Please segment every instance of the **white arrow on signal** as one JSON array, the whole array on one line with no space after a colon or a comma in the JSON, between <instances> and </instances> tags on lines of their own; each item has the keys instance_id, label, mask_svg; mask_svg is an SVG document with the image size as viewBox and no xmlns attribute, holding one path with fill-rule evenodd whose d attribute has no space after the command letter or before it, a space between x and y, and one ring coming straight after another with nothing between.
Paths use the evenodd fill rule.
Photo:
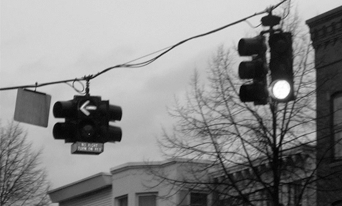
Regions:
<instances>
[{"instance_id":1,"label":"white arrow on signal","mask_svg":"<svg viewBox=\"0 0 342 206\"><path fill-rule=\"evenodd\" d=\"M87 116L91 115L90 114L89 110L96 110L97 108L96 106L92 105L87 105L91 102L88 100L85 102L83 102L85 103L81 105L80 110Z\"/></svg>"}]
</instances>

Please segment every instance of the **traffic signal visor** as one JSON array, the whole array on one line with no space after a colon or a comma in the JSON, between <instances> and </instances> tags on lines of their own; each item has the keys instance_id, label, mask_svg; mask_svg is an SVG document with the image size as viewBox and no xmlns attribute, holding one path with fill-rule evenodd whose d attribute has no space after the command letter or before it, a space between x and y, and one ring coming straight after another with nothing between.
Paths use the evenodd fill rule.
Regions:
<instances>
[{"instance_id":1,"label":"traffic signal visor","mask_svg":"<svg viewBox=\"0 0 342 206\"><path fill-rule=\"evenodd\" d=\"M54 117L59 118L63 118L74 117L77 115L76 112L77 111L76 104L73 100L68 100L70 101L59 101L54 104L53 109L53 113Z\"/></svg>"},{"instance_id":2,"label":"traffic signal visor","mask_svg":"<svg viewBox=\"0 0 342 206\"><path fill-rule=\"evenodd\" d=\"M59 122L55 124L53 128L53 135L55 139L64 139L66 143L67 142L74 142L74 141L76 134L76 125L70 122L61 123Z\"/></svg>"},{"instance_id":3,"label":"traffic signal visor","mask_svg":"<svg viewBox=\"0 0 342 206\"><path fill-rule=\"evenodd\" d=\"M122 131L120 127L112 126L109 125L108 130L108 132L106 138L106 142L120 142L122 138Z\"/></svg>"},{"instance_id":4,"label":"traffic signal visor","mask_svg":"<svg viewBox=\"0 0 342 206\"><path fill-rule=\"evenodd\" d=\"M109 117L109 121L120 121L122 117L122 110L120 106L110 105L109 106L108 113Z\"/></svg>"},{"instance_id":5,"label":"traffic signal visor","mask_svg":"<svg viewBox=\"0 0 342 206\"><path fill-rule=\"evenodd\" d=\"M53 115L57 118L65 118L65 122L59 122L54 125L53 130L53 135L55 139L64 139L66 143L67 142L74 142L75 140L77 127L75 122L77 113L76 112L77 108L77 104L74 100L71 100L67 101L59 101L54 104L53 109Z\"/></svg>"},{"instance_id":6,"label":"traffic signal visor","mask_svg":"<svg viewBox=\"0 0 342 206\"><path fill-rule=\"evenodd\" d=\"M254 102L257 104L267 104L268 92L265 84L261 82L256 82L258 83L250 84L246 84L241 86L239 92L240 100L243 102Z\"/></svg>"},{"instance_id":7,"label":"traffic signal visor","mask_svg":"<svg viewBox=\"0 0 342 206\"><path fill-rule=\"evenodd\" d=\"M251 83L245 84L240 87L239 95L242 102L254 102L255 105L263 105L267 103L268 99L267 80L267 76L268 70L265 53L267 48L264 36L260 35L253 38L243 38L239 41L238 46L238 51L241 56L251 56L252 60L248 61L244 61L240 63L238 71L240 79L251 79L254 81Z\"/></svg>"},{"instance_id":8,"label":"traffic signal visor","mask_svg":"<svg viewBox=\"0 0 342 206\"><path fill-rule=\"evenodd\" d=\"M260 35L253 38L241 38L238 44L238 51L240 56L249 56L257 54L260 54L265 52L267 48L265 41L265 38L262 36Z\"/></svg>"},{"instance_id":9,"label":"traffic signal visor","mask_svg":"<svg viewBox=\"0 0 342 206\"><path fill-rule=\"evenodd\" d=\"M122 131L120 127L113 126L109 125L108 128L108 132L106 137L106 141L109 142L120 142L122 137ZM122 117L122 110L120 106L113 105L109 105L108 113L108 117L109 121L120 121Z\"/></svg>"}]
</instances>

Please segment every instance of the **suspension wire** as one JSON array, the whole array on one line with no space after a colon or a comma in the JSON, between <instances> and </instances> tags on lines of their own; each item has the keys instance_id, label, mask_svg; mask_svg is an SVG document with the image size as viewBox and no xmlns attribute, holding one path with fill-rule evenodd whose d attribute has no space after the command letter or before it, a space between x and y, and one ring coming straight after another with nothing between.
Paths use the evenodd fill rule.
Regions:
<instances>
[{"instance_id":1,"label":"suspension wire","mask_svg":"<svg viewBox=\"0 0 342 206\"><path fill-rule=\"evenodd\" d=\"M36 82L35 84L30 85L26 85L18 86L8 87L0 88L0 91L7 90L19 89L30 88L36 88L50 85L57 84L72 82L77 81L82 81L86 79L83 78L73 78L75 79L71 79L58 81L43 83L40 84Z\"/></svg>"},{"instance_id":2,"label":"suspension wire","mask_svg":"<svg viewBox=\"0 0 342 206\"><path fill-rule=\"evenodd\" d=\"M82 95L86 93L86 87L81 81L77 81L76 78L71 84L67 82L66 83L67 85L74 89L77 93L82 94ZM76 88L75 83L75 82L79 83L81 85L81 89Z\"/></svg>"},{"instance_id":3,"label":"suspension wire","mask_svg":"<svg viewBox=\"0 0 342 206\"><path fill-rule=\"evenodd\" d=\"M44 83L38 84L37 82L32 85L27 85L8 87L0 88L0 91L17 89L26 88L35 88L51 85L65 83L73 82L80 81L78 82L84 81L88 82L93 79L111 70L118 68L140 68L148 65L152 63L161 57L175 48L191 40L209 35L217 32L244 21L261 14L268 13L273 10L279 6L287 0L283 0L283 1L274 6L272 6L263 11L255 13L251 15L231 23L210 31L205 33L200 34L186 39L179 42L171 46L166 47L157 51L151 53L135 59L122 64L118 64L118 65L107 68L97 73L97 74L85 76L81 78L77 78L58 81ZM146 61L138 63L132 64L132 62L139 60L148 56L153 55L157 53L161 53L160 54ZM78 90L73 87L76 91Z\"/></svg>"},{"instance_id":4,"label":"suspension wire","mask_svg":"<svg viewBox=\"0 0 342 206\"><path fill-rule=\"evenodd\" d=\"M165 50L165 51L153 58L144 62L139 63L135 64L130 64L124 63L126 64L117 65L113 67L110 67L100 72L93 76L93 78L95 78L100 75L104 73L113 69L121 67L134 68L138 68L146 66L150 64L158 59L162 56L170 51L176 47L177 47L191 40L205 36L209 35L216 32L220 31L234 25L247 20L255 16L265 13L269 12L267 10L265 11L259 12L234 22L218 28L205 33L194 36L181 41L176 44L175 44L172 46L167 47L158 51L162 51ZM129 61L132 62L134 61Z\"/></svg>"}]
</instances>

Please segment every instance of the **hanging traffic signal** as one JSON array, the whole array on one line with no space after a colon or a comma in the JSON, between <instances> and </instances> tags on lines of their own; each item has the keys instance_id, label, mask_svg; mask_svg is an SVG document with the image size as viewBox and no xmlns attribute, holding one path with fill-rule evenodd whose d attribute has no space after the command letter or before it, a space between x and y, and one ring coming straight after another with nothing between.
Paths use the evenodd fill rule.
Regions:
<instances>
[{"instance_id":1,"label":"hanging traffic signal","mask_svg":"<svg viewBox=\"0 0 342 206\"><path fill-rule=\"evenodd\" d=\"M109 125L109 121L121 120L122 116L122 111L120 106L109 105L109 101L101 101L101 97L91 96L86 97L81 97L78 103L78 119L77 126L78 124L78 137L79 141L88 142L104 143L107 142L121 142L122 133L121 128Z\"/></svg>"},{"instance_id":2,"label":"hanging traffic signal","mask_svg":"<svg viewBox=\"0 0 342 206\"><path fill-rule=\"evenodd\" d=\"M271 54L270 61L271 79L272 81L270 85L270 92L271 96L275 101L280 102L287 102L291 101L295 99L294 93L293 64L292 41L292 34L289 32L281 32L277 33L272 33L269 38L269 43Z\"/></svg>"},{"instance_id":3,"label":"hanging traffic signal","mask_svg":"<svg viewBox=\"0 0 342 206\"><path fill-rule=\"evenodd\" d=\"M104 135L101 129L101 124L103 124L105 117L99 111L99 107L101 103L101 97L95 96L75 96L74 98L77 102L77 137L77 141L84 142L96 142L101 143L101 137Z\"/></svg>"},{"instance_id":4,"label":"hanging traffic signal","mask_svg":"<svg viewBox=\"0 0 342 206\"><path fill-rule=\"evenodd\" d=\"M121 141L122 133L121 128L108 125L110 121L121 120L122 116L122 111L120 106L109 105L109 101L101 101L101 97L97 96L74 96L74 100L56 102L53 108L53 113L56 118L65 118L65 123L56 123L53 130L54 139L65 139L65 142L83 142L92 143L119 142Z\"/></svg>"},{"instance_id":5,"label":"hanging traffic signal","mask_svg":"<svg viewBox=\"0 0 342 206\"><path fill-rule=\"evenodd\" d=\"M254 102L255 105L263 105L267 104L268 100L267 77L268 70L265 53L267 49L264 36L260 35L253 38L244 38L239 41L238 46L238 51L240 56L252 56L252 61L244 61L240 63L238 72L241 79L252 79L253 81L252 83L244 84L240 87L239 95L242 102Z\"/></svg>"},{"instance_id":6,"label":"hanging traffic signal","mask_svg":"<svg viewBox=\"0 0 342 206\"><path fill-rule=\"evenodd\" d=\"M54 125L53 130L53 135L55 139L64 139L66 143L69 142L74 142L76 141L77 133L77 102L74 100L70 100L68 101L59 101L54 104L53 111L53 115L57 118L65 118L65 122L59 122Z\"/></svg>"},{"instance_id":7,"label":"hanging traffic signal","mask_svg":"<svg viewBox=\"0 0 342 206\"><path fill-rule=\"evenodd\" d=\"M121 107L109 104L109 101L102 101L100 106L99 111L104 117L103 121L101 124L101 130L103 134L101 138L102 142L120 142L122 137L122 131L120 127L113 126L109 125L110 121L120 121L122 117L122 111Z\"/></svg>"}]
</instances>

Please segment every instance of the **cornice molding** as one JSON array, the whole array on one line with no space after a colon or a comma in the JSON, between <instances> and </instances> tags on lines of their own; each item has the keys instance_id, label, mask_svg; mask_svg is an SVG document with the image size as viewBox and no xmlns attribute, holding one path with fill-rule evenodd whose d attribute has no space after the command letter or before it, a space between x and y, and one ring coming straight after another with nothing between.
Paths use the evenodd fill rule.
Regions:
<instances>
[{"instance_id":1,"label":"cornice molding","mask_svg":"<svg viewBox=\"0 0 342 206\"><path fill-rule=\"evenodd\" d=\"M332 10L308 20L306 22L310 29L311 39L314 47L316 51L323 48L323 49L329 46L334 46L338 41L342 42L342 6L341 6Z\"/></svg>"}]
</instances>

